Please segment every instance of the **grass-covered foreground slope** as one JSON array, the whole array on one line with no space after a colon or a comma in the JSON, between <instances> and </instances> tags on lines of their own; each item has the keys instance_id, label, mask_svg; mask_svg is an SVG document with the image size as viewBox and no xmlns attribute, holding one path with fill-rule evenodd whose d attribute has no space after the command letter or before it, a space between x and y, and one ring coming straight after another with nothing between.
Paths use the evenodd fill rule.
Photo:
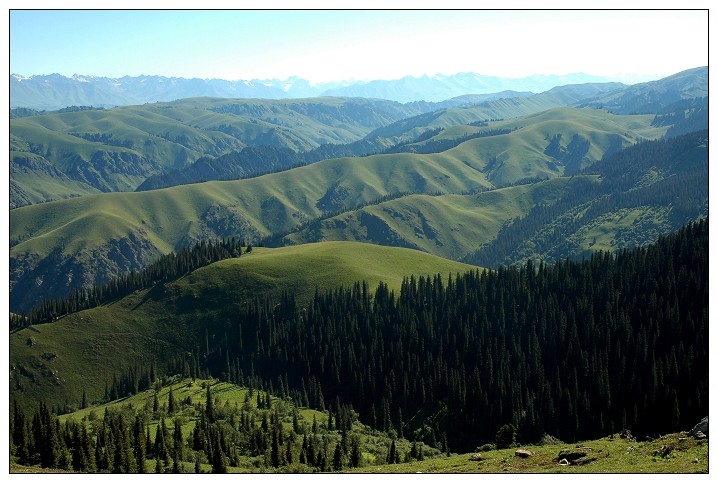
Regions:
<instances>
[{"instance_id":1,"label":"grass-covered foreground slope","mask_svg":"<svg viewBox=\"0 0 718 483\"><path fill-rule=\"evenodd\" d=\"M250 377L241 385L204 378L164 377L150 383L151 387L128 396L102 403L87 403L86 407L57 417L49 416L60 430L57 439L70 440L51 451L28 436L28 445L14 444L11 459L11 473L60 471L82 473L301 473L339 471L347 467L369 467L386 462L391 448L402 457L413 454L415 460L436 457L440 452L435 448L376 430L361 423L348 406L328 403L320 408L309 409L304 401L293 398L282 389L259 388ZM83 445L80 438L72 438L76 427L79 436L83 428L91 443ZM125 454L115 457L114 449L120 446L130 448ZM113 430L119 424L128 430L124 435ZM85 458L77 458L78 452L86 452ZM25 407L23 414L34 413Z\"/></svg>"},{"instance_id":2,"label":"grass-covered foreground slope","mask_svg":"<svg viewBox=\"0 0 718 483\"><path fill-rule=\"evenodd\" d=\"M236 259L228 259L197 270L180 279L137 292L116 302L66 316L53 323L43 324L10 334L11 374L11 388L14 397L26 404L34 404L42 400L52 404L77 401L84 389L90 401L102 398L105 384L121 371L136 364L151 364L153 360L164 361L175 354L193 350L201 342L198 338L205 317L217 310L231 311L231 307L258 296L279 295L285 290L295 293L299 304L306 303L316 292L339 286L351 287L356 281L365 280L372 290L381 281L397 291L404 276L441 274L446 278L450 274L462 273L474 267L412 250L358 243L320 243L277 249L255 248L253 252Z\"/></svg>"},{"instance_id":3,"label":"grass-covered foreground slope","mask_svg":"<svg viewBox=\"0 0 718 483\"><path fill-rule=\"evenodd\" d=\"M179 454L176 469L183 473L209 473L217 469L217 462L195 443L195 435L211 427L206 421L207 389L212 397L217 423L230 443L224 462L228 473L268 472L292 473L323 472L346 473L409 473L418 474L473 473L509 474L534 473L582 474L631 473L708 473L708 440L695 439L684 432L665 435L651 441L638 441L615 434L599 439L569 445L547 437L539 445L525 445L499 449L489 443L477 453L449 454L421 443L413 442L362 424L349 412L340 413L334 405L322 410L305 408L302 402L255 388L209 379L186 379L170 377L162 385L158 379L152 388L121 399L89 406L58 417L61 431L80 425L90 434L108 438L111 421L118 421L119 414L131 435L139 418L143 433L143 442L129 437L135 461L120 459L116 469L114 459L105 458L96 439L89 450L95 458L83 463L95 466L81 468L82 462L62 456L64 450L59 450L55 470L21 460L17 453L11 456L10 473L79 472L108 472L104 464L111 465L114 472L139 471L137 448L141 446L145 472L172 471L175 467L172 455ZM304 441L315 438L321 442L319 453L329 450L324 465L307 461L307 454L302 455ZM273 435L281 432L284 442L281 452L261 449L262 435L270 442ZM184 438L180 452L173 443L175 431L180 431ZM400 462L389 462L392 440ZM157 440L164 421L167 431L164 445ZM349 451L337 450L346 440ZM162 456L162 446L166 447L167 461ZM572 461L562 461L567 454Z\"/></svg>"},{"instance_id":4,"label":"grass-covered foreground slope","mask_svg":"<svg viewBox=\"0 0 718 483\"><path fill-rule=\"evenodd\" d=\"M417 473L426 474L449 473L528 474L641 474L709 473L709 452L707 440L697 440L683 432L664 435L652 441L637 442L613 434L601 439L584 441L577 444L566 444L559 442L553 444L520 446L513 448L447 456L394 465L383 465L347 470L353 473ZM562 454L573 454L580 457L571 464L560 463ZM516 454L520 450L524 456ZM477 453L481 461L476 461Z\"/></svg>"}]
</instances>

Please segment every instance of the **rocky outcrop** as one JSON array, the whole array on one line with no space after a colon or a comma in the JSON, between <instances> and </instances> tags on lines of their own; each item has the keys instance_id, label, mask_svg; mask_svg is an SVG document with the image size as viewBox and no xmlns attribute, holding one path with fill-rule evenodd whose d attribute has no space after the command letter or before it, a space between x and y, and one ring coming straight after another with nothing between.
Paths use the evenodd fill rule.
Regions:
<instances>
[{"instance_id":1,"label":"rocky outcrop","mask_svg":"<svg viewBox=\"0 0 718 483\"><path fill-rule=\"evenodd\" d=\"M587 451L579 449L575 449L571 450L567 449L562 449L556 458L560 461L564 459L570 463L585 457L588 455Z\"/></svg>"},{"instance_id":2,"label":"rocky outcrop","mask_svg":"<svg viewBox=\"0 0 718 483\"><path fill-rule=\"evenodd\" d=\"M689 431L689 435L693 436L695 438L699 439L703 439L707 438L708 434L708 417L706 416L697 424Z\"/></svg>"},{"instance_id":3,"label":"rocky outcrop","mask_svg":"<svg viewBox=\"0 0 718 483\"><path fill-rule=\"evenodd\" d=\"M515 456L522 458L528 458L534 454L534 453L528 450L522 449L518 449L516 450L515 451Z\"/></svg>"}]
</instances>

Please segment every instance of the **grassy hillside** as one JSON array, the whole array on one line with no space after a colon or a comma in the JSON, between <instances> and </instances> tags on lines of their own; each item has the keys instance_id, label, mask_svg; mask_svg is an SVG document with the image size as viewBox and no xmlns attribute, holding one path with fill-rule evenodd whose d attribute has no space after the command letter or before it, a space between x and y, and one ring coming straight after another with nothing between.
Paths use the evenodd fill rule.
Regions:
<instances>
[{"instance_id":1,"label":"grassy hillside","mask_svg":"<svg viewBox=\"0 0 718 483\"><path fill-rule=\"evenodd\" d=\"M139 291L117 302L66 316L55 322L21 330L10 335L11 373L11 391L17 399L28 405L43 400L53 404L76 401L86 389L89 401L103 397L104 386L114 375L134 364L150 364L155 357L159 362L179 352L192 350L199 342L203 318L217 310L230 310L233 305L251 299L256 295L279 294L284 290L295 291L299 304L308 301L317 289L321 291L338 286L351 286L357 281L366 280L372 290L382 280L392 289L398 289L403 278L412 274L418 275L462 273L475 267L407 249L377 246L358 243L320 243L277 249L257 248L250 254L216 263L198 270L178 280L157 285L150 289Z\"/></svg>"},{"instance_id":2,"label":"grassy hillside","mask_svg":"<svg viewBox=\"0 0 718 483\"><path fill-rule=\"evenodd\" d=\"M445 155L461 159L470 166L484 173L493 185L502 186L531 178L546 178L574 172L602 158L604 154L617 151L644 139L655 139L665 135L666 127L651 127L652 115L633 116L616 116L600 110L567 108L555 108L515 119L489 123L488 127L454 126L423 142L428 143L436 139L460 138L464 135L489 130L512 130L507 134L471 139L445 152Z\"/></svg>"},{"instance_id":3,"label":"grassy hillside","mask_svg":"<svg viewBox=\"0 0 718 483\"><path fill-rule=\"evenodd\" d=\"M20 208L11 213L11 236L14 252L49 253L55 246L63 245L66 253L75 252L80 245L93 246L108 240L117 233L110 233L103 239L101 233L86 232L94 228L84 220L93 216L115 216L124 220L125 225L137 228L144 226L167 246L175 246L186 237L198 237L209 209L215 206L233 212L250 226L245 231L235 230L235 234L250 237L289 229L305 220L313 218L322 213L369 202L387 195L403 193L462 192L488 186L483 176L454 157L443 155L438 160L428 155L381 155L358 159L334 159L280 173L244 180L205 183L137 193L111 193Z\"/></svg>"},{"instance_id":4,"label":"grassy hillside","mask_svg":"<svg viewBox=\"0 0 718 483\"><path fill-rule=\"evenodd\" d=\"M104 110L96 109L47 114L11 120L11 160L31 153L41 157L71 178L103 191L132 191L148 177L170 168L181 168L204 156L218 156L251 145L269 145L303 151L328 143L345 143L359 140L374 129L419 112L418 108L381 100L333 98L290 100L253 100L200 98ZM32 191L32 179L19 184L26 191ZM46 199L61 198L61 191Z\"/></svg>"},{"instance_id":5,"label":"grassy hillside","mask_svg":"<svg viewBox=\"0 0 718 483\"><path fill-rule=\"evenodd\" d=\"M633 85L598 95L593 98L583 100L579 104L595 108L604 108L619 114L638 113L658 113L681 100L708 97L708 67L704 66L683 71L662 79Z\"/></svg>"},{"instance_id":6,"label":"grassy hillside","mask_svg":"<svg viewBox=\"0 0 718 483\"><path fill-rule=\"evenodd\" d=\"M641 143L614 154L588 168L587 171L599 176L601 183L568 185L560 200L553 204L539 204L525 216L516 219L502 228L499 235L465 260L489 267L518 263L528 259L552 262L569 256L576 257L586 256L597 250L612 251L651 243L661 235L674 231L688 222L708 215L708 131L699 131L670 139Z\"/></svg>"},{"instance_id":7,"label":"grassy hillside","mask_svg":"<svg viewBox=\"0 0 718 483\"><path fill-rule=\"evenodd\" d=\"M513 219L524 216L538 203L550 205L563 196L569 184L582 182L595 183L598 177L570 178L561 177L537 183L504 188L467 195L410 195L369 206L317 221L283 237L278 243L293 244L332 240L363 240L381 245L406 246L451 259L459 259L496 237L503 225Z\"/></svg>"},{"instance_id":8,"label":"grassy hillside","mask_svg":"<svg viewBox=\"0 0 718 483\"><path fill-rule=\"evenodd\" d=\"M74 287L98 281L103 283L111 277L146 264L151 258L200 239L235 236L250 240L292 232L312 221L364 206L367 216L381 218L379 230L386 224L400 235L345 234L327 239L370 240L384 244L415 247L456 259L476 247L473 234L457 234L454 242L441 241L445 248L433 241L415 241L406 230L414 230L414 226L399 227L375 206L378 202L411 194L466 194L522 181L553 178L600 159L605 154L649 136L660 136L669 127L651 128L651 116L615 116L602 111L561 108L510 121L491 123L485 129L510 129L511 133L471 139L443 152L428 154L401 153L324 160L307 166L250 179L195 184L137 193L107 193L13 209L10 216L11 264L11 286L14 310L26 310L30 300L57 296ZM418 201L421 205L410 212L423 215L428 229L436 231L456 221L449 229L491 217L494 210L486 203L487 214L468 214L482 204L469 198L449 197L441 199L445 206L427 207L428 198L409 198L403 202L402 210L408 209L408 203ZM531 196L520 203L523 213L542 200ZM461 135L461 127L439 132L438 136ZM322 237L309 236L304 241L321 241ZM418 219L422 238L424 221Z\"/></svg>"},{"instance_id":9,"label":"grassy hillside","mask_svg":"<svg viewBox=\"0 0 718 483\"><path fill-rule=\"evenodd\" d=\"M444 473L521 474L638 474L709 473L709 453L707 440L697 440L684 433L675 433L662 436L652 441L636 442L613 434L601 439L586 441L573 445L561 443L494 450L479 453L480 461L474 460L476 453L472 453L439 457L417 462L359 468L350 472L355 473L411 473L434 474ZM584 454L573 464L559 464L561 452L565 453ZM528 451L531 456L523 457L516 455L517 449Z\"/></svg>"},{"instance_id":10,"label":"grassy hillside","mask_svg":"<svg viewBox=\"0 0 718 483\"><path fill-rule=\"evenodd\" d=\"M184 168L203 156L215 157L253 145L270 145L304 152L320 145L343 144L357 141L368 135L376 146L391 145L400 140L408 140L427 128L444 127L488 119L507 119L570 104L579 99L616 88L612 85L592 84L584 86L566 86L535 96L498 99L483 103L469 109L448 109L427 127L422 115L406 124L392 125L398 120L424 113L432 107L430 103L401 104L377 99L345 98L318 98L283 100L198 98L109 109L88 109L12 119L11 124L11 160L33 153L61 170L73 179L104 191L132 191L147 178L168 170ZM37 199L24 193L32 191L32 181L18 184L13 200L15 207ZM65 197L61 190L40 201Z\"/></svg>"},{"instance_id":11,"label":"grassy hillside","mask_svg":"<svg viewBox=\"0 0 718 483\"><path fill-rule=\"evenodd\" d=\"M470 140L447 152L425 155L397 154L327 160L313 165L252 179L182 186L146 193L121 193L64 201L14 210L11 217L11 241L14 253L23 252L46 253L60 242L71 252L76 239L86 238L81 228L68 225L79 216L98 212L119 215L133 226L146 225L170 246L175 246L184 235L192 236L193 225L215 203L243 217L261 235L288 230L302 222L328 212L345 209L399 193L460 193L493 186L486 178L498 178L505 183L537 175L561 175L560 163L543 153L549 143L547 136L561 134L564 140L575 134L592 140L586 157L596 160L606 151L651 134L658 137L666 128L650 128L650 116L613 116L599 111L560 109L504 124L508 126L526 125L510 134ZM609 134L633 132L631 139L624 134ZM538 158L528 163L520 160Z\"/></svg>"},{"instance_id":12,"label":"grassy hillside","mask_svg":"<svg viewBox=\"0 0 718 483\"><path fill-rule=\"evenodd\" d=\"M478 453L447 455L427 446L423 446L424 460L392 464L386 464L386 450L392 437L354 421L350 433L361 441L362 461L361 467L344 469L341 473L384 474L390 473L453 474L483 473L532 474L544 473L575 474L640 473L644 474L671 473L694 474L708 472L709 446L707 440L697 440L684 432L665 435L651 441L636 441L613 434L603 438L569 445L555 440L538 445L528 445L498 450L489 445ZM224 408L241 407L244 411L256 415L258 427L261 415L270 410L258 407L257 400L265 401L268 396L274 408L284 415L296 414L299 427L308 432L316 420L319 433L333 442L341 441L340 431L328 429L329 416L327 412L301 407L290 401L265 391L212 380L195 380L172 377L164 385L121 399L91 406L58 417L60 423L85 421L89 428L98 426L105 412L130 414L138 412L146 413L151 443L155 444L155 437L161 417L168 417L167 410L170 398L170 391L179 408L175 416L179 418L183 435L190 436L201 420L193 406L206 402L206 388L208 384L216 399L215 407ZM264 466L264 458L244 455L238 459L241 466L228 466L229 473L256 471L272 472L276 470ZM58 471L11 465L11 473ZM311 469L300 465L285 465L279 472L305 472ZM402 455L410 451L409 441L398 439L396 445ZM567 452L579 457L572 464L558 463ZM190 460L180 464L184 472L195 472ZM211 472L211 466L208 462L200 463L201 472ZM284 431L291 432L294 426L288 421L283 421ZM151 472L156 461L149 459L146 466ZM190 455L185 458L202 457L186 448ZM519 457L516 450L522 450L527 457ZM158 412L153 410L155 397L158 404Z\"/></svg>"},{"instance_id":13,"label":"grassy hillside","mask_svg":"<svg viewBox=\"0 0 718 483\"><path fill-rule=\"evenodd\" d=\"M413 117L376 130L371 134L384 135L391 135L403 140L408 140L421 133L424 129L447 128L452 126L465 125L476 121L505 120L522 117L556 108L571 106L585 98L616 90L618 85L610 84L595 84L573 85L558 87L546 92L529 96L513 97L504 97L461 107L449 108L429 117L430 122L415 122ZM427 115L417 116L415 120L426 119Z\"/></svg>"},{"instance_id":14,"label":"grassy hillside","mask_svg":"<svg viewBox=\"0 0 718 483\"><path fill-rule=\"evenodd\" d=\"M285 394L267 391L250 382L245 386L209 379L173 376L155 380L152 388L109 402L97 403L58 417L61 429L81 424L94 436L106 430L118 417L132 430L137 417L142 421L144 449L145 459L145 473L155 473L158 458L153 454L159 428L163 425L169 432L164 438L174 437L175 428L180 427L182 434L182 456L178 464L180 473L214 473L211 452L197 446L199 438L197 433L207 431L204 404L207 399L207 390L211 391L217 422L209 425L214 430L222 431L227 473L312 473L336 469L335 447L342 445L347 448L342 458L344 467L352 465L349 448L356 449L359 467L370 467L385 462L390 445L394 444L400 455L408 454L419 446L405 439L369 427L356 420L355 416L332 404L321 410L308 408ZM15 465L16 457L11 457L11 473L72 472L72 468L45 468ZM281 457L273 455L270 448L260 448L265 440L275 437L281 432ZM439 450L421 443L421 459L437 457ZM164 460L161 465L165 473L172 472L173 462ZM306 461L322 452L324 463ZM314 449L307 451L307 440L311 440ZM99 468L102 453L96 457ZM278 458L277 466L272 465L273 458ZM132 449L137 449L137 442L133 440ZM176 446L169 444L172 453ZM289 451L292 461L287 461ZM104 467L100 472L108 473Z\"/></svg>"},{"instance_id":15,"label":"grassy hillside","mask_svg":"<svg viewBox=\"0 0 718 483\"><path fill-rule=\"evenodd\" d=\"M90 194L99 193L98 189L80 181L73 180L46 160L41 156L28 152L12 158L9 163L10 181L10 209L21 206Z\"/></svg>"}]
</instances>

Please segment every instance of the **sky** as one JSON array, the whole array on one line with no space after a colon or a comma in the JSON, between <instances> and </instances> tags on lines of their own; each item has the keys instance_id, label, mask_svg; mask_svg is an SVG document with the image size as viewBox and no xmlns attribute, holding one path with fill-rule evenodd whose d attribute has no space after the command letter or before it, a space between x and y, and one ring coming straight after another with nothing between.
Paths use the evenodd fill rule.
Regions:
<instances>
[{"instance_id":1,"label":"sky","mask_svg":"<svg viewBox=\"0 0 718 483\"><path fill-rule=\"evenodd\" d=\"M305 78L315 83L345 80L397 79L402 77L467 72L514 78L538 74L584 73L632 83L661 78L689 68L708 65L708 12L704 10L387 10L335 11L313 10L9 10L10 73L27 76L57 73L68 76L75 74L114 77L148 75L235 80Z\"/></svg>"}]
</instances>

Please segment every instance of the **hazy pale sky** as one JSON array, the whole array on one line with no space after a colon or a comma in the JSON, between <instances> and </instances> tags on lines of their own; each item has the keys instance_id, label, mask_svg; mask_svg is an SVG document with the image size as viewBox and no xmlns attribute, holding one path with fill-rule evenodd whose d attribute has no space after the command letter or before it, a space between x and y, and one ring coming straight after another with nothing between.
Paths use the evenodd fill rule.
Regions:
<instances>
[{"instance_id":1,"label":"hazy pale sky","mask_svg":"<svg viewBox=\"0 0 718 483\"><path fill-rule=\"evenodd\" d=\"M468 72L505 77L520 77L536 74L563 74L581 72L631 82L660 78L693 67L708 65L708 12L704 10L531 10L392 11L382 10L341 11L311 10L291 11L203 10L10 10L10 72L26 76L51 73L92 75L113 77L147 75L229 79L283 79L295 75L315 82L345 80L394 79L409 75Z\"/></svg>"}]
</instances>

